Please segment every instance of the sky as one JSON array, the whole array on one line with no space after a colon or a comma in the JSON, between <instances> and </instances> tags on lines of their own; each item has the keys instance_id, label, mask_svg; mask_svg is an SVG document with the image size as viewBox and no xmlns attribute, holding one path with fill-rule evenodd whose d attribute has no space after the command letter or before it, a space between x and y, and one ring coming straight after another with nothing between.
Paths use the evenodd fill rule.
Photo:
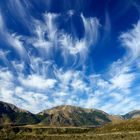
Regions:
<instances>
[{"instance_id":1,"label":"sky","mask_svg":"<svg viewBox=\"0 0 140 140\"><path fill-rule=\"evenodd\" d=\"M136 109L140 109L140 24L140 0L0 0L0 100L11 103L21 108L37 113L45 109L61 105L69 105L78 106L86 108L96 108L112 114L123 114Z\"/></svg>"}]
</instances>

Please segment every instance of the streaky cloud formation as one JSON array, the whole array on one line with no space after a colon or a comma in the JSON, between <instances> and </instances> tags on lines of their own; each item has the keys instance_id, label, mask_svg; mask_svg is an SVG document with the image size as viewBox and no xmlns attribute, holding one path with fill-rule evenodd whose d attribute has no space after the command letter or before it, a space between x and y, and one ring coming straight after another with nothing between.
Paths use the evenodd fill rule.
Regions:
<instances>
[{"instance_id":1,"label":"streaky cloud formation","mask_svg":"<svg viewBox=\"0 0 140 140\"><path fill-rule=\"evenodd\" d=\"M114 26L110 18L109 10L105 12L104 22L101 21L102 16L91 14L85 14L85 11L78 11L72 8L66 10L66 12L54 12L50 7L53 3L51 0L47 2L43 1L46 5L45 10L43 11L36 9L36 13L32 13L37 4L25 0L22 2L18 0L13 1L9 1L6 5L8 10L9 21L6 17L6 13L2 10L0 12L0 87L0 100L12 103L23 108L36 113L44 109L59 105L74 105L91 108L99 108L109 113L120 114L125 113L133 109L138 109L139 105L139 82L140 78L139 74L140 64L140 22L139 20L131 25L131 28L122 30L114 37L119 43L119 47L115 43L111 43L111 47L106 43L106 39L111 41L112 30ZM111 52L112 55L110 61L104 65L107 66L100 71L96 70L96 63L100 62L103 59L107 59ZM119 48L123 49L122 55L118 55L114 61L113 57L118 51L111 51L112 48L116 49ZM108 54L106 55L100 55L96 56L100 51ZM20 30L16 29L14 25L21 26ZM15 7L17 11L15 13Z\"/></svg>"},{"instance_id":2,"label":"streaky cloud formation","mask_svg":"<svg viewBox=\"0 0 140 140\"><path fill-rule=\"evenodd\" d=\"M129 52L128 56L133 60L135 60L138 56L139 58L140 52L140 46L139 48L140 44L139 38L140 30L140 21L138 21L138 22L135 26L134 24L134 29L122 34L121 37L123 45L128 48L128 54Z\"/></svg>"}]
</instances>

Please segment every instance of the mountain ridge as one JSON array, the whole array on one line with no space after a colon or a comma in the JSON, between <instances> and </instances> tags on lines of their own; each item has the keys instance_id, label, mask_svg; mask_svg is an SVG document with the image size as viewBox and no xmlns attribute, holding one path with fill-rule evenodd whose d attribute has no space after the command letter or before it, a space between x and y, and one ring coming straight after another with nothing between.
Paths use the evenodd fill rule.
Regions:
<instances>
[{"instance_id":1,"label":"mountain ridge","mask_svg":"<svg viewBox=\"0 0 140 140\"><path fill-rule=\"evenodd\" d=\"M94 109L90 109L84 108L73 106L67 105L63 105L65 106L58 106L51 109L48 109L43 111L38 114L41 115L47 115L51 117L46 119L48 120L43 120L42 124L49 123L51 125L60 125L58 126L64 125L68 126L69 125L75 126L92 125L102 125L111 121L108 116L109 116L108 114L100 110Z\"/></svg>"},{"instance_id":2,"label":"mountain ridge","mask_svg":"<svg viewBox=\"0 0 140 140\"><path fill-rule=\"evenodd\" d=\"M140 110L136 110L126 113L128 114L122 115L111 115L101 110L89 108L84 108L76 106L66 105L58 106L48 109L46 109L36 114L34 114L26 110L18 108L18 107L12 104L1 101L0 102L0 124L16 124L20 125L23 124L38 124L52 126L94 126L94 127L103 125L109 123L115 123L120 122L124 120L131 119L138 117L140 117Z\"/></svg>"}]
</instances>

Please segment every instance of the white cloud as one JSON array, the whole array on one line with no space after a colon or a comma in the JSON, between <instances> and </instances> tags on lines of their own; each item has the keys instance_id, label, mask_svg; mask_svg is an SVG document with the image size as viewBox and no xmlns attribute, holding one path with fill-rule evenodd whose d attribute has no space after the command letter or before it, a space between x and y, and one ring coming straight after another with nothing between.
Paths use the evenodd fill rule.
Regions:
<instances>
[{"instance_id":1,"label":"white cloud","mask_svg":"<svg viewBox=\"0 0 140 140\"><path fill-rule=\"evenodd\" d=\"M121 37L120 37L124 46L124 47L128 48L128 54L129 52L128 56L132 58L131 59L135 60L139 55L140 57L140 21L137 21L139 22L135 25L134 25L133 29L129 30L129 31L122 34Z\"/></svg>"},{"instance_id":2,"label":"white cloud","mask_svg":"<svg viewBox=\"0 0 140 140\"><path fill-rule=\"evenodd\" d=\"M75 13L75 11L73 10L69 10L67 13L70 17L74 15Z\"/></svg>"},{"instance_id":3,"label":"white cloud","mask_svg":"<svg viewBox=\"0 0 140 140\"><path fill-rule=\"evenodd\" d=\"M1 69L0 72L0 99L4 101L14 103L13 97L14 93L13 94L14 86L14 79L13 74L9 71L6 70L8 69Z\"/></svg>"},{"instance_id":4,"label":"white cloud","mask_svg":"<svg viewBox=\"0 0 140 140\"><path fill-rule=\"evenodd\" d=\"M20 57L23 59L27 59L28 57L26 50L23 44L23 42L21 38L23 37L18 35L17 35L14 33L9 32L6 27L6 23L5 23L1 13L0 14L0 23L1 21L0 26L0 34L1 38L5 43L5 44L9 45L15 49Z\"/></svg>"},{"instance_id":5,"label":"white cloud","mask_svg":"<svg viewBox=\"0 0 140 140\"><path fill-rule=\"evenodd\" d=\"M35 31L34 33L35 37L33 38L28 39L28 43L33 45L36 49L37 48L39 53L45 58L47 58L53 60L54 58L54 49L57 51L59 51L61 56L63 57L63 62L64 60L65 64L70 64L70 62L66 60L71 59L72 63L71 66L75 65L75 66L79 64L79 65L83 64L86 60L88 55L88 51L89 51L91 44L92 46L96 43L98 36L99 23L97 18L86 18L82 15L81 14L81 19L82 19L85 31L84 36L83 38L79 39L78 37L74 37L63 30L61 29L60 31L57 21L57 19L59 19L62 17L58 14L50 13L45 13L43 17L44 17L44 21L34 20L33 19Z\"/></svg>"},{"instance_id":6,"label":"white cloud","mask_svg":"<svg viewBox=\"0 0 140 140\"><path fill-rule=\"evenodd\" d=\"M19 90L21 89L18 89L17 88L17 92L16 94L19 98L21 100L16 99L16 104L22 108L24 108L31 111L35 113L38 113L40 111L40 107L42 110L46 108L47 104L49 103L48 98L48 96L41 93L34 92L28 91L22 89L23 90L21 94L21 91L18 91ZM22 102L23 101L25 102Z\"/></svg>"},{"instance_id":7,"label":"white cloud","mask_svg":"<svg viewBox=\"0 0 140 140\"><path fill-rule=\"evenodd\" d=\"M29 88L32 88L36 89L45 90L46 88L46 90L51 88L55 88L54 87L56 83L56 80L54 79L44 79L42 76L38 75L33 74L35 75L30 75L26 78L19 77L19 80L23 86L25 86Z\"/></svg>"},{"instance_id":8,"label":"white cloud","mask_svg":"<svg viewBox=\"0 0 140 140\"><path fill-rule=\"evenodd\" d=\"M28 57L26 50L24 47L22 40L21 42L21 37L16 35L17 34L11 34L7 32L6 34L5 32L5 34L7 38L7 40L10 46L11 46L18 52L19 56L23 59L27 59Z\"/></svg>"},{"instance_id":9,"label":"white cloud","mask_svg":"<svg viewBox=\"0 0 140 140\"><path fill-rule=\"evenodd\" d=\"M57 19L59 15L58 14L50 13L45 13L44 15L46 26L47 24L46 28L47 34L48 32L47 36L50 41L55 41L54 38L55 40L55 36L56 34L58 29L57 25L56 20Z\"/></svg>"},{"instance_id":10,"label":"white cloud","mask_svg":"<svg viewBox=\"0 0 140 140\"><path fill-rule=\"evenodd\" d=\"M88 46L86 46L86 42L83 40L77 40L73 39L70 35L65 34L61 34L63 35L61 36L59 41L61 45L61 48L64 49L68 50L68 51L71 55L75 55L83 51L84 51L88 52L86 51L88 48Z\"/></svg>"},{"instance_id":11,"label":"white cloud","mask_svg":"<svg viewBox=\"0 0 140 140\"><path fill-rule=\"evenodd\" d=\"M78 78L79 77L75 77L79 79L74 79L71 84L72 88L76 90L78 90L85 91L87 87L86 83Z\"/></svg>"},{"instance_id":12,"label":"white cloud","mask_svg":"<svg viewBox=\"0 0 140 140\"><path fill-rule=\"evenodd\" d=\"M23 73L25 67L25 63L23 62L13 61L11 62L13 69L14 67L14 69L16 73L16 74L23 75L22 73Z\"/></svg>"},{"instance_id":13,"label":"white cloud","mask_svg":"<svg viewBox=\"0 0 140 140\"><path fill-rule=\"evenodd\" d=\"M99 20L96 18L85 18L81 13L81 18L82 18L85 30L85 38L84 38L88 44L89 45L94 45L94 42L95 44L98 38L98 34L99 24Z\"/></svg>"},{"instance_id":14,"label":"white cloud","mask_svg":"<svg viewBox=\"0 0 140 140\"><path fill-rule=\"evenodd\" d=\"M122 100L119 102L112 104L112 102L107 102L109 103L100 108L103 110L107 112L109 109L112 114L116 114L117 116L118 113L122 115L127 113L133 110L135 110L133 109L138 107L136 106L140 104L138 104L131 98L124 97L123 100Z\"/></svg>"},{"instance_id":15,"label":"white cloud","mask_svg":"<svg viewBox=\"0 0 140 140\"><path fill-rule=\"evenodd\" d=\"M43 21L35 20L35 19L33 20L34 30L35 30L34 33L34 37L26 40L28 40L27 44L28 43L29 43L33 45L37 50L38 48L38 51L42 57L49 58L53 58L54 55L53 50L58 43L57 36L58 36L57 32L58 28L56 24L56 19L57 19L59 15L52 13L47 13L43 14L43 16L44 20Z\"/></svg>"},{"instance_id":16,"label":"white cloud","mask_svg":"<svg viewBox=\"0 0 140 140\"><path fill-rule=\"evenodd\" d=\"M0 71L0 77L1 83L3 79L3 82L9 82L13 80L14 80L14 78L11 72L9 71L5 71L5 69L1 70Z\"/></svg>"},{"instance_id":17,"label":"white cloud","mask_svg":"<svg viewBox=\"0 0 140 140\"><path fill-rule=\"evenodd\" d=\"M1 12L0 13L0 31L2 31L4 27L3 18Z\"/></svg>"},{"instance_id":18,"label":"white cloud","mask_svg":"<svg viewBox=\"0 0 140 140\"><path fill-rule=\"evenodd\" d=\"M93 95L89 95L87 99L82 99L79 101L79 105L82 106L84 105L85 108L95 108L96 105L100 102L100 98L97 97Z\"/></svg>"},{"instance_id":19,"label":"white cloud","mask_svg":"<svg viewBox=\"0 0 140 140\"><path fill-rule=\"evenodd\" d=\"M14 100L13 95L14 97L12 90L8 89L10 88L6 89L6 87L1 87L0 90L0 100L2 100L6 102L13 103L14 104L15 103Z\"/></svg>"},{"instance_id":20,"label":"white cloud","mask_svg":"<svg viewBox=\"0 0 140 140\"><path fill-rule=\"evenodd\" d=\"M23 1L19 0L13 0L15 1L8 0L7 4L7 8L10 12L10 13L13 17L14 21L15 19L22 24L31 32L32 32L32 22L31 24L32 17L30 13L30 9L32 6L31 2L27 0L21 0Z\"/></svg>"},{"instance_id":21,"label":"white cloud","mask_svg":"<svg viewBox=\"0 0 140 140\"><path fill-rule=\"evenodd\" d=\"M30 89L19 84L18 83L16 78L11 72L6 69L0 71L0 100L8 102L16 105L24 109L30 110L32 112L36 113L41 110L40 109L40 108L45 109L48 104L49 104L48 97L47 93L43 92L37 92L36 90ZM53 83L53 81L46 81L49 82L48 86L45 82L44 86L49 87L47 86L51 87ZM37 88L41 88L41 87L37 85L38 84L37 82L36 86ZM32 83L27 83L30 84ZM34 86L36 85L32 85ZM33 88L35 87L31 87ZM42 103L44 104L41 104Z\"/></svg>"},{"instance_id":22,"label":"white cloud","mask_svg":"<svg viewBox=\"0 0 140 140\"><path fill-rule=\"evenodd\" d=\"M134 74L132 73L125 73L123 74L117 75L113 77L110 81L112 84L112 88L126 89L127 88L131 87L133 82L135 78Z\"/></svg>"}]
</instances>

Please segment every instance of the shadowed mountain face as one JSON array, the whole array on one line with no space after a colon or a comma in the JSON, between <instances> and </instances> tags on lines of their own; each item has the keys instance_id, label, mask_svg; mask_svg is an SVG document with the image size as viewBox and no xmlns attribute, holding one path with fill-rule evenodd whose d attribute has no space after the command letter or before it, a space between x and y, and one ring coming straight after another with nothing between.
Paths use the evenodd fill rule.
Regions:
<instances>
[{"instance_id":1,"label":"shadowed mountain face","mask_svg":"<svg viewBox=\"0 0 140 140\"><path fill-rule=\"evenodd\" d=\"M43 124L47 124L61 126L61 125L66 126L93 126L102 125L111 122L111 121L108 114L102 111L94 109L86 109L78 107L72 106L59 106L54 108L46 110L45 110L39 113L39 115L43 115L43 116L47 115L50 117L46 117L41 123Z\"/></svg>"},{"instance_id":2,"label":"shadowed mountain face","mask_svg":"<svg viewBox=\"0 0 140 140\"><path fill-rule=\"evenodd\" d=\"M39 122L39 119L36 117L37 116L25 110L23 110L11 104L3 102L0 101L0 124L20 124L18 125L25 124L34 124Z\"/></svg>"}]
</instances>

